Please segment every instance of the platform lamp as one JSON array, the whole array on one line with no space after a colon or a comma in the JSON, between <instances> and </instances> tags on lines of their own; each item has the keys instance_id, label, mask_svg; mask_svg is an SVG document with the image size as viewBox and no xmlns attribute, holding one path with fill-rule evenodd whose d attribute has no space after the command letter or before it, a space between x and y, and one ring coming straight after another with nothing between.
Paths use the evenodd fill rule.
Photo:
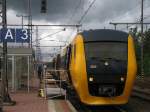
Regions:
<instances>
[{"instance_id":1,"label":"platform lamp","mask_svg":"<svg viewBox=\"0 0 150 112\"><path fill-rule=\"evenodd\" d=\"M26 17L30 17L28 16L20 14L17 14L16 17L21 17L21 22L22 28L23 30L24 22L24 18Z\"/></svg>"},{"instance_id":2,"label":"platform lamp","mask_svg":"<svg viewBox=\"0 0 150 112\"><path fill-rule=\"evenodd\" d=\"M21 17L21 25L23 30L24 26L24 18L26 17L30 17L25 15L19 14L17 14L16 17ZM22 41L22 45L23 47L23 43Z\"/></svg>"}]
</instances>

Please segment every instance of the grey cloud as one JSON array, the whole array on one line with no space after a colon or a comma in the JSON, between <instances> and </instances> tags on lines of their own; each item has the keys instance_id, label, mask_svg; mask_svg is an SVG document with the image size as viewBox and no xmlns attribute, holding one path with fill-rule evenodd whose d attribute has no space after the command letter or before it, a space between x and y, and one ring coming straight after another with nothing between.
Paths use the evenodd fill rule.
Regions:
<instances>
[{"instance_id":1,"label":"grey cloud","mask_svg":"<svg viewBox=\"0 0 150 112\"><path fill-rule=\"evenodd\" d=\"M41 0L31 0L31 9L33 17L33 19L38 20L42 19L45 20L55 22L67 21L71 17L72 13L77 5L80 3L82 4L80 4L82 7L83 3L84 2L80 2L80 0L47 0L47 13L43 14L40 13L41 5ZM28 0L8 0L7 5L8 9L11 9L17 11L17 13L26 13L26 15L28 11L27 7L28 9Z\"/></svg>"},{"instance_id":2,"label":"grey cloud","mask_svg":"<svg viewBox=\"0 0 150 112\"><path fill-rule=\"evenodd\" d=\"M40 11L40 0L31 0L32 11L33 19L37 20L41 20L42 19L51 22L67 22L71 16L75 11L75 7L76 8L78 9L76 13L74 19L73 17L74 22L77 22L81 17L81 16L87 8L89 5L89 1L91 2L92 0L47 0L48 4L47 10L48 9L46 14L41 14ZM135 9L136 10L132 12L134 13L139 13L140 16L140 1L142 0L97 0L93 6L90 10L86 17L84 18L83 23L87 24L96 23L103 23L109 20L113 20L126 13L128 13ZM8 0L8 8L11 9L15 10L19 13L27 13L27 4L28 0ZM150 5L150 1L149 0L145 0L145 6L149 6ZM131 14L128 16L132 16L132 13ZM77 5L81 5L79 6L77 8Z\"/></svg>"},{"instance_id":3,"label":"grey cloud","mask_svg":"<svg viewBox=\"0 0 150 112\"><path fill-rule=\"evenodd\" d=\"M136 7L137 7L137 0L102 0L101 2L97 0L96 3L91 9L88 15L85 20L85 22L88 21L86 22L96 21L103 22L108 20L111 19L117 18L119 16L131 11L132 10Z\"/></svg>"}]
</instances>

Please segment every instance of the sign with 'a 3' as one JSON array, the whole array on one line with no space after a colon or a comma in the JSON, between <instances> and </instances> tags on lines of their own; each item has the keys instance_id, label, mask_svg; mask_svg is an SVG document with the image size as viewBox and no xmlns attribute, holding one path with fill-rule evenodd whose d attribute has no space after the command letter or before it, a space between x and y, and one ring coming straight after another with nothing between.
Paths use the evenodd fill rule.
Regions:
<instances>
[{"instance_id":1,"label":"sign with 'a 3'","mask_svg":"<svg viewBox=\"0 0 150 112\"><path fill-rule=\"evenodd\" d=\"M5 42L9 42L24 43L29 43L30 41L30 33L29 29L20 29L6 28L2 28L0 31L0 42L7 41Z\"/></svg>"}]
</instances>

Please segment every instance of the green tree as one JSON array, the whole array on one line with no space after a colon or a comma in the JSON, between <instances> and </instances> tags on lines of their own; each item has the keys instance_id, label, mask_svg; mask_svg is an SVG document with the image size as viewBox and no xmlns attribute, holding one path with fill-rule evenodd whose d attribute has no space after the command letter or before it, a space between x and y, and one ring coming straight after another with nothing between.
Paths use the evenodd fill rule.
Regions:
<instances>
[{"instance_id":1,"label":"green tree","mask_svg":"<svg viewBox=\"0 0 150 112\"><path fill-rule=\"evenodd\" d=\"M144 57L143 63L144 65L144 71L145 75L150 75L150 29L146 31L145 31L143 35L144 35L143 43L144 47L143 45L144 49L143 47ZM141 66L141 38L140 40L141 36L141 32L139 32L138 33L137 28L133 29L132 30L131 28L130 33L134 38L135 43L136 55L138 66L138 73L139 75L141 71L139 70L141 70L140 66L141 68L140 64Z\"/></svg>"}]
</instances>

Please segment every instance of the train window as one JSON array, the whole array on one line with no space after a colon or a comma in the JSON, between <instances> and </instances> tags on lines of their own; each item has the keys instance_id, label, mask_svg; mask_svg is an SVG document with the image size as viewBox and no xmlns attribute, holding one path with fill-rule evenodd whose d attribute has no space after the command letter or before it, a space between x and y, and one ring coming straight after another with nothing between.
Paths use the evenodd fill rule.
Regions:
<instances>
[{"instance_id":1,"label":"train window","mask_svg":"<svg viewBox=\"0 0 150 112\"><path fill-rule=\"evenodd\" d=\"M106 58L110 58L118 60L127 60L127 43L113 42L87 42L89 43L85 43L85 46L86 58L94 58L92 59L97 58L103 59Z\"/></svg>"}]
</instances>

